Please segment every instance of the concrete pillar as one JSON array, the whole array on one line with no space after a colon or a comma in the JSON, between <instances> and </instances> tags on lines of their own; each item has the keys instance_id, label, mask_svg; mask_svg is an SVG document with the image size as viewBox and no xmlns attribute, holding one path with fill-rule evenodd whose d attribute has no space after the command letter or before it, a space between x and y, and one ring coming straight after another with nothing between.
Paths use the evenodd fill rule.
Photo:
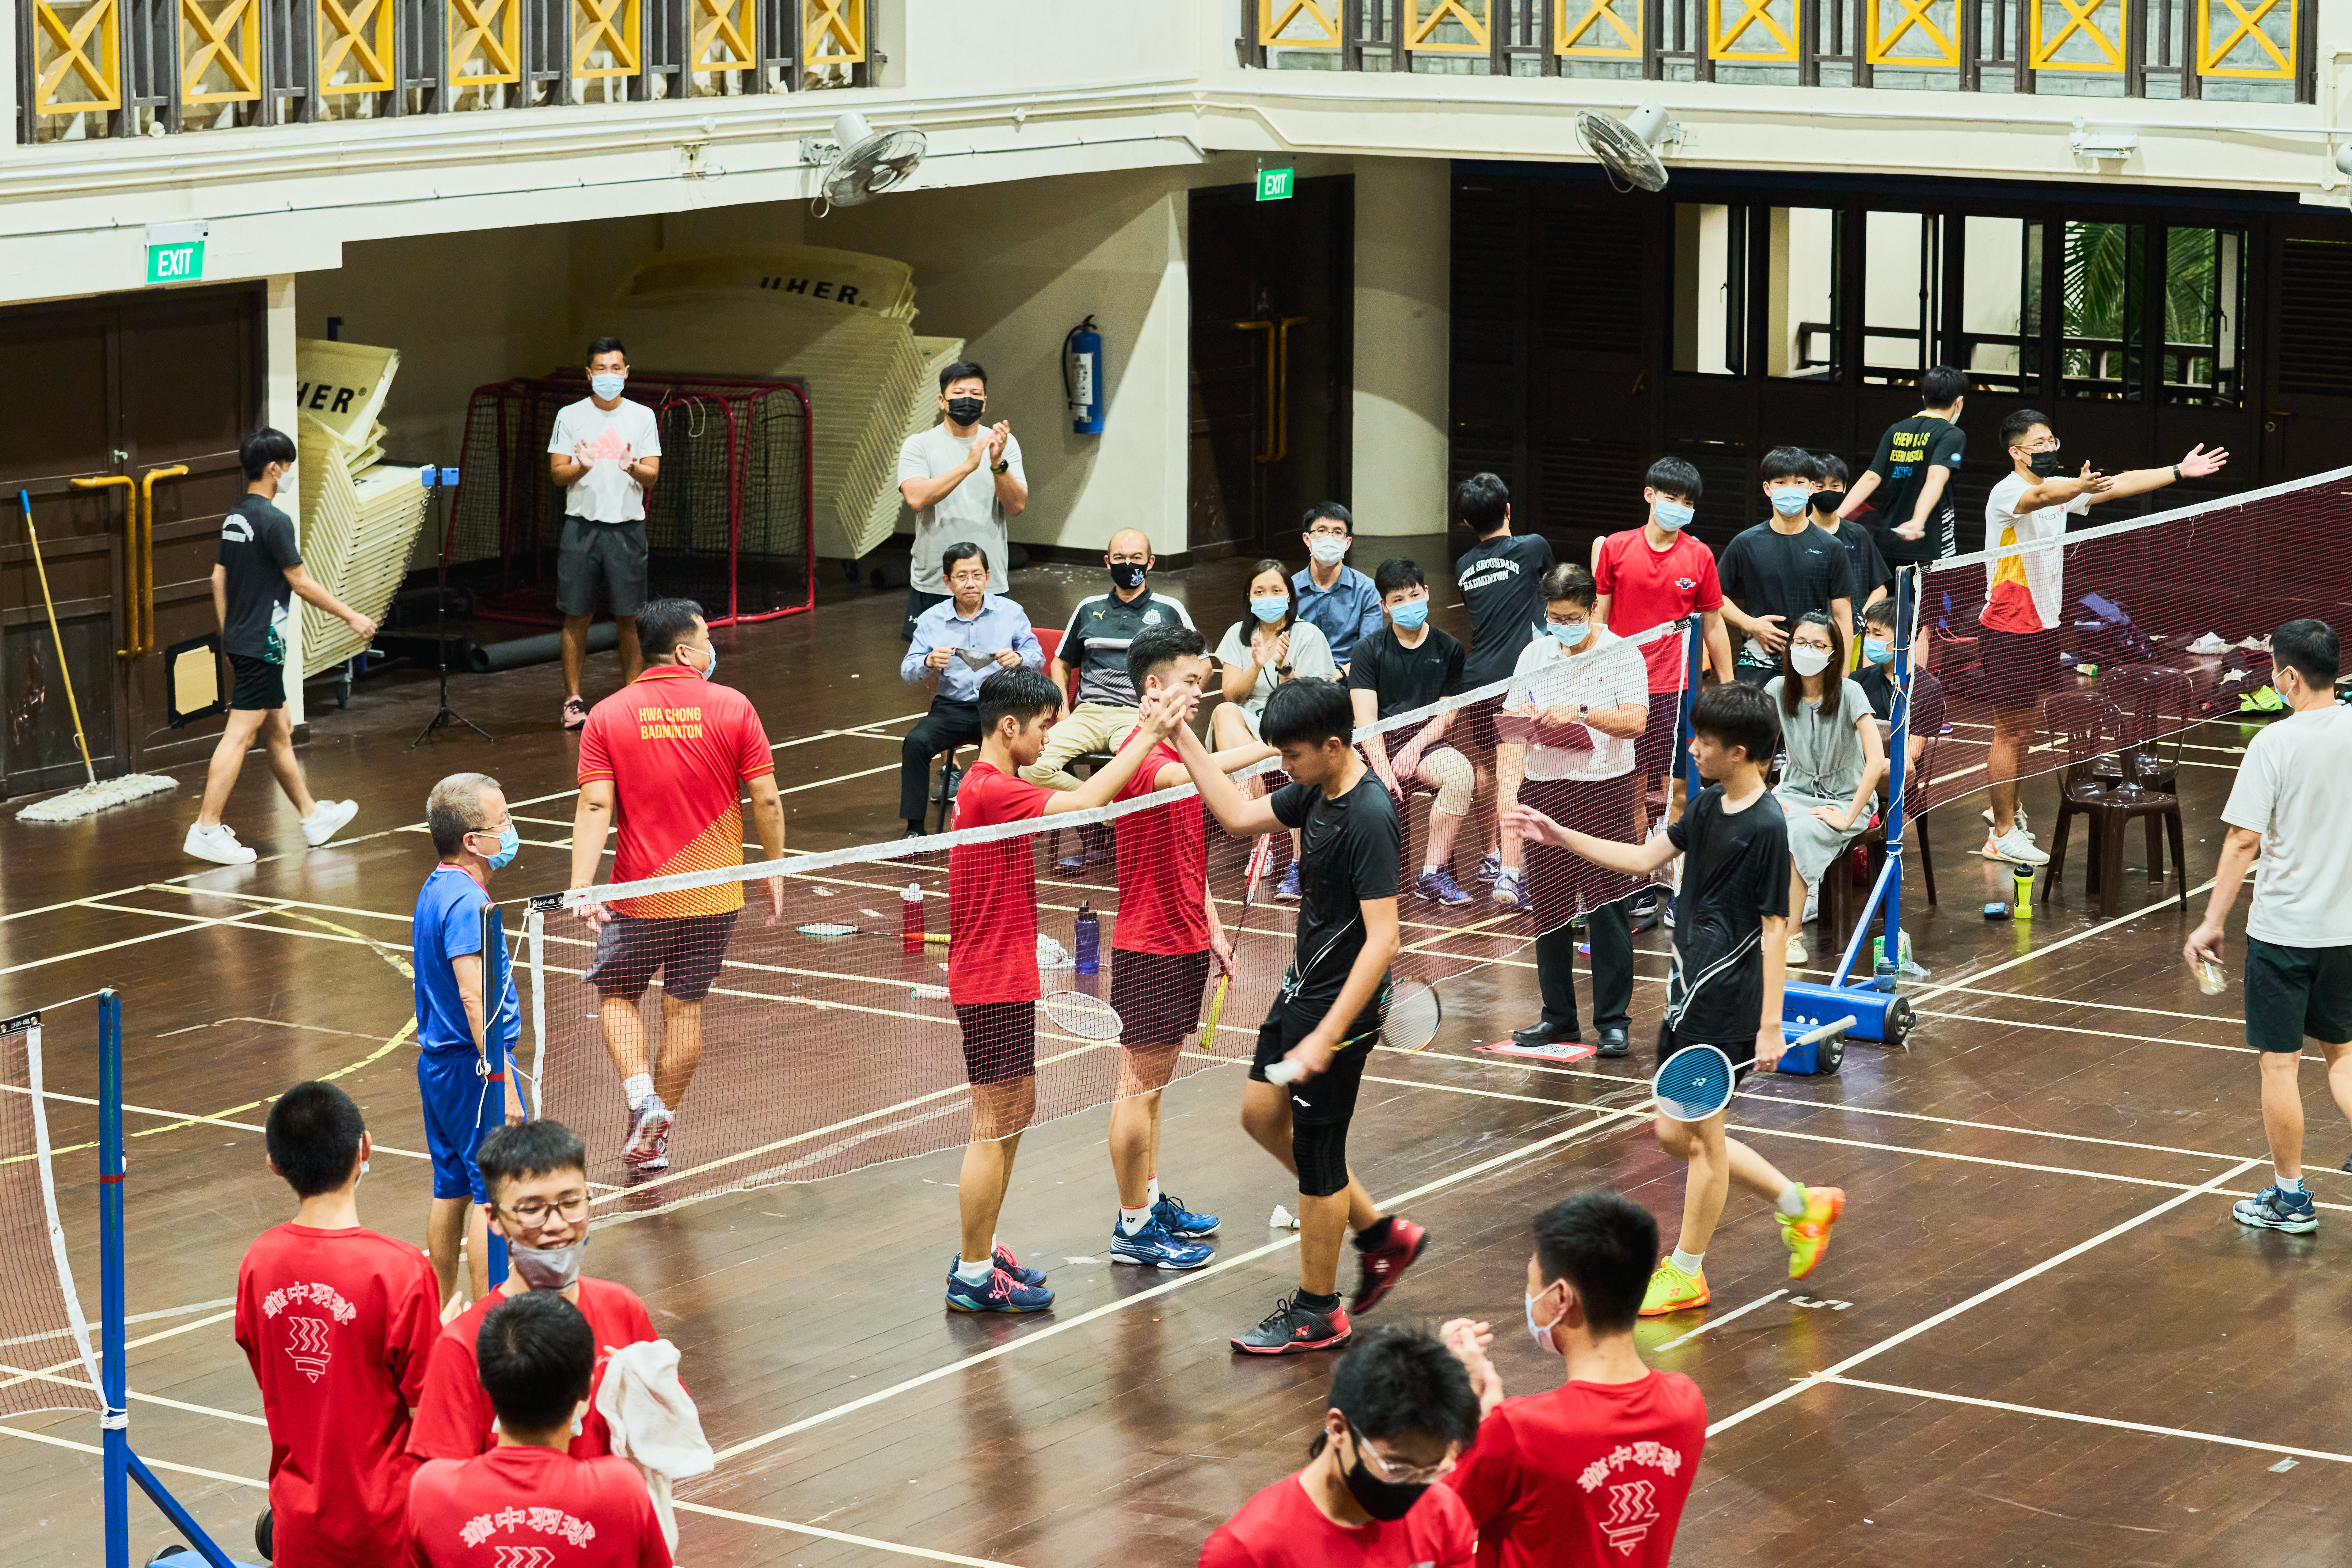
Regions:
<instances>
[{"instance_id":1,"label":"concrete pillar","mask_svg":"<svg viewBox=\"0 0 2352 1568\"><path fill-rule=\"evenodd\" d=\"M296 275L271 276L267 281L265 313L264 424L299 440L297 354ZM306 720L300 605L298 602L286 626L286 705L289 721L299 726ZM282 486L275 503L292 519L298 543L302 540L307 521L301 513L299 466L293 481Z\"/></svg>"},{"instance_id":2,"label":"concrete pillar","mask_svg":"<svg viewBox=\"0 0 2352 1568\"><path fill-rule=\"evenodd\" d=\"M1449 166L1445 160L1364 157L1355 163L1352 509L1358 532L1369 535L1426 534L1448 525L1450 218Z\"/></svg>"}]
</instances>

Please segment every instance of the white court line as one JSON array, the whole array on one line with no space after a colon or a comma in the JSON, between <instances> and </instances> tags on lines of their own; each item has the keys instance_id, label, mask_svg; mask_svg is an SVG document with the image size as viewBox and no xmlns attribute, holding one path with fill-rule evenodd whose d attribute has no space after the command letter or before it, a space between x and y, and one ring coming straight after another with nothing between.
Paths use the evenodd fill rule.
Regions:
<instances>
[{"instance_id":1,"label":"white court line","mask_svg":"<svg viewBox=\"0 0 2352 1568\"><path fill-rule=\"evenodd\" d=\"M2205 1183L2168 1198L2154 1206L1874 1344L1821 1372L1813 1373L1709 1426L1706 1435L1710 1439L1736 1426L1865 1362L1874 1358L2105 1243L2163 1215L2268 1161L2268 1155L2245 1160Z\"/></svg>"},{"instance_id":2,"label":"white court line","mask_svg":"<svg viewBox=\"0 0 2352 1568\"><path fill-rule=\"evenodd\" d=\"M1712 1330L1757 1310L1790 1293L1786 1289L1780 1289L1757 1300L1712 1319L1699 1327L1664 1343L1648 1349L1647 1353L1656 1353L1677 1347Z\"/></svg>"},{"instance_id":3,"label":"white court line","mask_svg":"<svg viewBox=\"0 0 2352 1568\"><path fill-rule=\"evenodd\" d=\"M265 1125L241 1122L218 1116L182 1112L138 1105L125 1101L121 1107L124 1111L178 1122L215 1126L259 1133L266 1132ZM92 1107L101 1104L98 1100L63 1091L44 1089L44 1099ZM372 1145L375 1152L397 1156L422 1160L430 1158L426 1153L376 1143ZM0 1084L0 1090L29 1095L29 1089L13 1084ZM134 1131L131 1136L144 1135Z\"/></svg>"},{"instance_id":4,"label":"white court line","mask_svg":"<svg viewBox=\"0 0 2352 1568\"><path fill-rule=\"evenodd\" d=\"M2156 910L2177 907L2181 900L2210 890L2214 884L2210 879L2182 895L2168 896L2145 907L2067 936L1985 969L1966 972L1957 978L1976 983L2034 961L2083 940L2100 935ZM1910 999L1915 1008L1956 987L1952 982L1915 994Z\"/></svg>"},{"instance_id":5,"label":"white court line","mask_svg":"<svg viewBox=\"0 0 2352 1568\"><path fill-rule=\"evenodd\" d=\"M188 1403L128 1389L127 1394L130 1401L218 1417L253 1426L267 1426L267 1418L205 1405ZM10 1373L9 1384L14 1384L30 1382L59 1384L95 1394L101 1392L85 1376L78 1377L19 1368L0 1363L0 1373Z\"/></svg>"},{"instance_id":6,"label":"white court line","mask_svg":"<svg viewBox=\"0 0 2352 1568\"><path fill-rule=\"evenodd\" d=\"M889 1542L872 1538L673 1499L673 1509L741 1522L943 1563L967 1565L971 1568L1013 1568L999 1560L977 1558Z\"/></svg>"},{"instance_id":7,"label":"white court line","mask_svg":"<svg viewBox=\"0 0 2352 1568\"><path fill-rule=\"evenodd\" d=\"M142 1453L140 1458L150 1468L193 1476L266 1490L268 1484L265 1480L230 1474L162 1459ZM98 1446L26 1430L0 1423L0 1434L41 1444L92 1455L102 1455L104 1450Z\"/></svg>"},{"instance_id":8,"label":"white court line","mask_svg":"<svg viewBox=\"0 0 2352 1568\"><path fill-rule=\"evenodd\" d=\"M1877 1391L1892 1394L1958 1404L2124 1430L2228 1445L2264 1452L2352 1464L2352 1455L2248 1439L2190 1429L2176 1428L1864 1380L1824 1373L1820 1382Z\"/></svg>"}]
</instances>

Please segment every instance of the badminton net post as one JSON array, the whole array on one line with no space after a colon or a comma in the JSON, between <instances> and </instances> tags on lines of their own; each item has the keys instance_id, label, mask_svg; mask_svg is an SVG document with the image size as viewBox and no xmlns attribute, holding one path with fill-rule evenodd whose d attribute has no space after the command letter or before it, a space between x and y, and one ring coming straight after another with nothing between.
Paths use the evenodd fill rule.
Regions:
<instances>
[{"instance_id":1,"label":"badminton net post","mask_svg":"<svg viewBox=\"0 0 2352 1568\"><path fill-rule=\"evenodd\" d=\"M511 963L505 945L503 919L499 905L486 901L480 912L480 955L482 960L485 1061L487 1068L484 1097L487 1104L477 1119L487 1116L493 1127L504 1125L507 1086L511 1068L502 1040L503 1016L511 985ZM509 1265L506 1237L496 1226L487 1227L486 1276L493 1289L506 1279Z\"/></svg>"}]
</instances>

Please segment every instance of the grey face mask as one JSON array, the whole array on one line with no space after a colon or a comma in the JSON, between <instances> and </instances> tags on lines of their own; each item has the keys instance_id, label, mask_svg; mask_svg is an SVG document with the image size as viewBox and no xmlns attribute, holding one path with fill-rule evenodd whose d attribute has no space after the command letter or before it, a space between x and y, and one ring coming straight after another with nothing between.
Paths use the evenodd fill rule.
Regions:
<instances>
[{"instance_id":1,"label":"grey face mask","mask_svg":"<svg viewBox=\"0 0 2352 1568\"><path fill-rule=\"evenodd\" d=\"M563 1247L532 1248L510 1241L507 1251L515 1269L532 1290L562 1291L572 1288L579 1279L586 1240L584 1234L580 1240Z\"/></svg>"}]
</instances>

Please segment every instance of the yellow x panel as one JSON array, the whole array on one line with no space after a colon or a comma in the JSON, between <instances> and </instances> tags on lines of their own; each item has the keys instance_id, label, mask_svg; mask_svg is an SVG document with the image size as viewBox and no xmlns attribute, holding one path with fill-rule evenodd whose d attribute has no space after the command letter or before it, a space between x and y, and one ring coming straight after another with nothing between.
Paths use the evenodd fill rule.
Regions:
<instances>
[{"instance_id":1,"label":"yellow x panel","mask_svg":"<svg viewBox=\"0 0 2352 1568\"><path fill-rule=\"evenodd\" d=\"M449 80L453 88L483 87L520 82L520 0L449 0L448 33L450 37ZM470 69L478 56L481 69Z\"/></svg>"},{"instance_id":2,"label":"yellow x panel","mask_svg":"<svg viewBox=\"0 0 2352 1568\"><path fill-rule=\"evenodd\" d=\"M1800 56L1791 33L1770 12L1775 0L1740 0L1742 10L1727 32L1721 20L1722 0L1708 0L1710 32L1710 58L1748 63L1795 63ZM1760 26L1778 46L1777 49L1750 47L1743 50L1735 47L1750 28Z\"/></svg>"},{"instance_id":3,"label":"yellow x panel","mask_svg":"<svg viewBox=\"0 0 2352 1568\"><path fill-rule=\"evenodd\" d=\"M637 0L573 0L574 36L572 60L572 75L583 79L636 75L640 67L635 41L639 30ZM593 68L587 63L601 45L609 53L614 64Z\"/></svg>"},{"instance_id":4,"label":"yellow x panel","mask_svg":"<svg viewBox=\"0 0 2352 1568\"><path fill-rule=\"evenodd\" d=\"M804 0L803 14L804 63L809 66L860 64L866 59L865 0Z\"/></svg>"},{"instance_id":5,"label":"yellow x panel","mask_svg":"<svg viewBox=\"0 0 2352 1568\"><path fill-rule=\"evenodd\" d=\"M389 0L354 0L347 6L340 0L317 0L320 43L318 91L323 96L383 91L392 89L392 7ZM348 59L357 74L356 79L336 84L332 79Z\"/></svg>"},{"instance_id":6,"label":"yellow x panel","mask_svg":"<svg viewBox=\"0 0 2352 1568\"><path fill-rule=\"evenodd\" d=\"M181 34L183 101L190 104L257 100L260 98L258 48L259 14L256 0L226 0L215 13L207 14L201 0L181 0L181 15L188 28ZM204 78L216 64L228 84L225 89L206 90L203 85Z\"/></svg>"},{"instance_id":7,"label":"yellow x panel","mask_svg":"<svg viewBox=\"0 0 2352 1568\"><path fill-rule=\"evenodd\" d=\"M2032 69L2104 74L2120 73L2124 70L2122 47L2101 29L2094 18L2109 0L2057 0L2067 15L2067 22L2045 40L2043 34L2048 0L2031 0L2032 29L2029 66ZM2062 61L2056 58L2058 48L2078 34L2091 43L2102 58L2089 61ZM2124 14L2119 6L2118 36L2122 30Z\"/></svg>"},{"instance_id":8,"label":"yellow x panel","mask_svg":"<svg viewBox=\"0 0 2352 1568\"><path fill-rule=\"evenodd\" d=\"M118 14L114 0L90 0L69 25L47 0L34 0L36 21L36 110L42 115L118 110L121 104ZM82 82L91 96L78 100L59 99L57 94L69 72ZM94 58L89 48L95 34L100 53ZM45 42L49 47L48 58L40 58Z\"/></svg>"},{"instance_id":9,"label":"yellow x panel","mask_svg":"<svg viewBox=\"0 0 2352 1568\"><path fill-rule=\"evenodd\" d=\"M1413 14L1405 46L1410 51L1485 53L1490 47L1486 19L1460 0L1435 0L1423 14L1424 0L1413 0ZM1434 33L1448 20L1457 21L1469 36L1468 42L1435 42Z\"/></svg>"},{"instance_id":10,"label":"yellow x panel","mask_svg":"<svg viewBox=\"0 0 2352 1568\"><path fill-rule=\"evenodd\" d=\"M749 39L752 28L749 0L697 0L698 13L688 57L693 70L750 69L756 62Z\"/></svg>"},{"instance_id":11,"label":"yellow x panel","mask_svg":"<svg viewBox=\"0 0 2352 1568\"><path fill-rule=\"evenodd\" d=\"M1337 48L1341 39L1337 15L1332 8L1345 0L1258 0L1258 43L1262 46L1293 48ZM1282 36L1294 21L1303 17L1320 32L1320 37L1286 37Z\"/></svg>"},{"instance_id":12,"label":"yellow x panel","mask_svg":"<svg viewBox=\"0 0 2352 1568\"><path fill-rule=\"evenodd\" d=\"M1937 0L1895 0L1903 14L1891 29L1881 35L1880 26L1885 0L1868 0L1866 58L1871 65L1959 66L1958 49L1956 36L1940 27L1928 13ZM1913 51L1899 56L1891 52L1906 35L1915 32L1925 36L1914 40ZM1956 5L1974 5L1977 0L1953 0ZM1916 52L1923 42L1934 52Z\"/></svg>"},{"instance_id":13,"label":"yellow x panel","mask_svg":"<svg viewBox=\"0 0 2352 1568\"><path fill-rule=\"evenodd\" d=\"M1571 24L1567 4L1558 5L1555 50L1559 55L1586 58L1641 58L1640 14L1637 10L1630 21L1613 9L1618 0L1587 0L1585 12ZM1610 41L1608 33L1598 31L1603 24L1616 36L1616 42ZM1583 41L1589 34L1596 34L1601 41L1589 43ZM1628 4L1638 4L1638 0L1628 0Z\"/></svg>"},{"instance_id":14,"label":"yellow x panel","mask_svg":"<svg viewBox=\"0 0 2352 1568\"><path fill-rule=\"evenodd\" d=\"M2299 33L2295 0L2261 0L2251 12L2236 0L2222 0L2237 24L2217 47L2205 47L2214 32L2210 0L2200 0L2198 6L2199 74L2207 76L2293 80L2297 73L2294 56ZM2252 39L2269 58L2270 65L2231 66L2224 64L2242 40ZM2284 53L2262 27L2261 23L2284 5L2287 47Z\"/></svg>"}]
</instances>

